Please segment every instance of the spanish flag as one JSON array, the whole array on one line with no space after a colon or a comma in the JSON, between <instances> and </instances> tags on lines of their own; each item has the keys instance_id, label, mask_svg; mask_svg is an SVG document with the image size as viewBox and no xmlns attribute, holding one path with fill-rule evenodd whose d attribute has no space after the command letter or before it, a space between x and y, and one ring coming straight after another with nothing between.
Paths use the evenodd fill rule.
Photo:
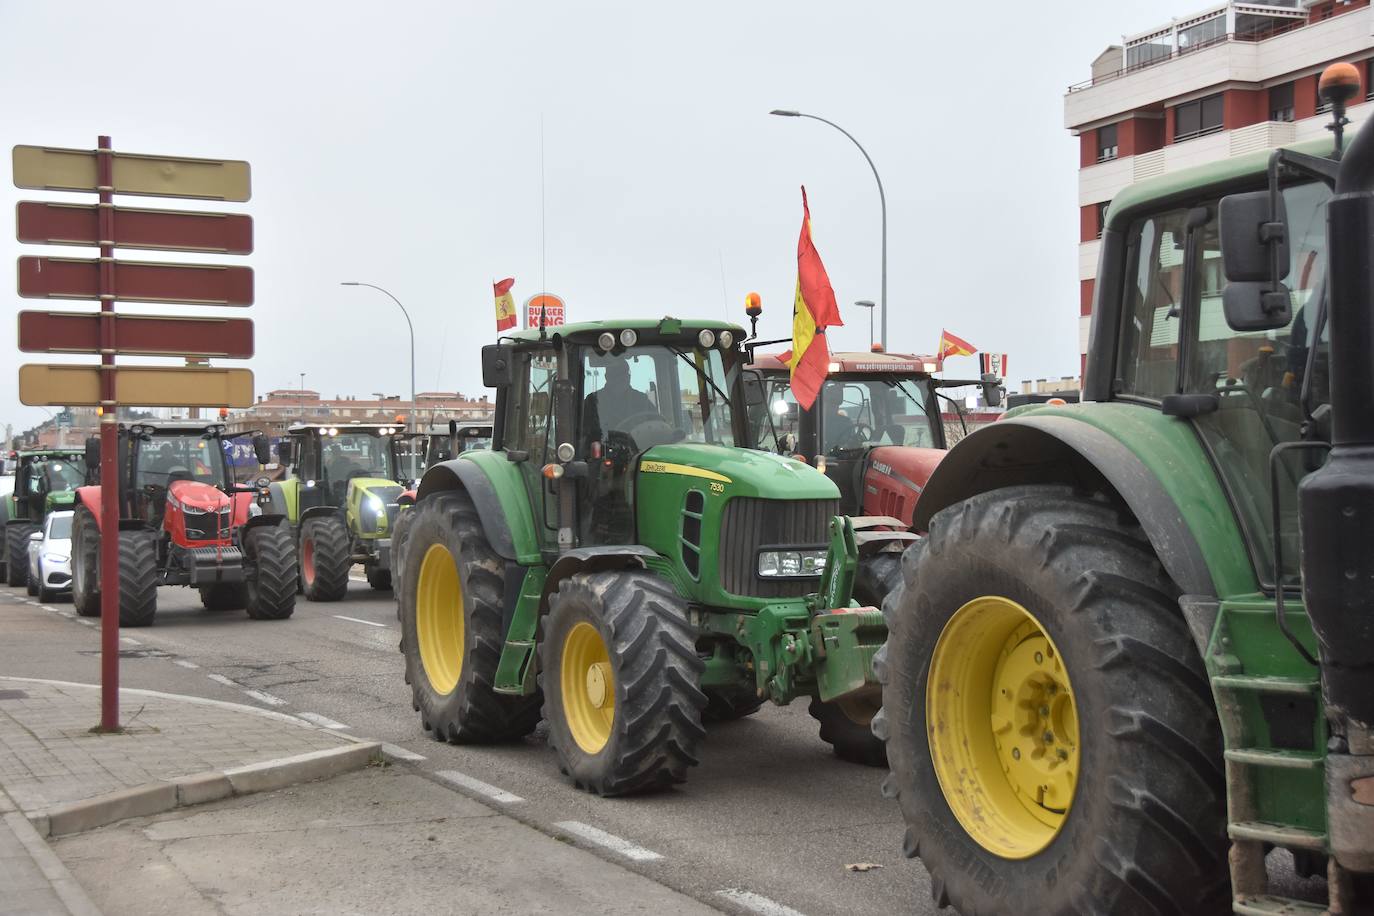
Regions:
<instances>
[{"instance_id":1,"label":"spanish flag","mask_svg":"<svg viewBox=\"0 0 1374 916\"><path fill-rule=\"evenodd\" d=\"M804 186L802 192L804 214L798 245L798 276L796 288L791 356L788 361L791 369L791 390L801 408L808 409L812 406L824 382L828 370L829 353L824 334L826 326L843 326L835 296L826 271L812 240L808 202Z\"/></svg>"},{"instance_id":2,"label":"spanish flag","mask_svg":"<svg viewBox=\"0 0 1374 916\"><path fill-rule=\"evenodd\" d=\"M508 278L494 283L496 322L498 332L513 328L517 322L516 309L510 291L515 282L513 278Z\"/></svg>"},{"instance_id":3,"label":"spanish flag","mask_svg":"<svg viewBox=\"0 0 1374 916\"><path fill-rule=\"evenodd\" d=\"M944 359L949 356L966 356L975 354L978 350L975 346L959 337L943 329L941 335L936 355L937 369L942 369Z\"/></svg>"}]
</instances>

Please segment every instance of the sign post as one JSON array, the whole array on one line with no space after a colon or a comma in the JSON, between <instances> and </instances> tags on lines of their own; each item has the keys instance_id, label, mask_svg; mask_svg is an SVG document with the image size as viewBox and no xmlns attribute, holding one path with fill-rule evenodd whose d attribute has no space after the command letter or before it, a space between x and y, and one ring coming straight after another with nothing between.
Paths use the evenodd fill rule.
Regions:
<instances>
[{"instance_id":1,"label":"sign post","mask_svg":"<svg viewBox=\"0 0 1374 916\"><path fill-rule=\"evenodd\" d=\"M249 370L212 368L204 364L207 357L248 359L253 353L253 322L245 319L116 315L115 300L226 306L251 306L254 296L252 268L217 265L115 261L116 247L244 255L252 250L252 220L248 215L115 207L114 194L247 202L251 193L248 162L115 153L108 136L100 136L95 151L16 146L13 151L13 181L20 188L97 193L97 205L21 201L16 210L18 240L27 243L98 247L98 260L22 256L18 263L18 287L21 297L99 300L98 312L22 312L19 323L19 347L25 352L98 354L99 365L26 365L19 367L20 400L26 404L48 406L96 406L100 408L100 546L99 569L102 692L100 731L119 731L119 526L125 503L118 458L118 406L251 406L253 399L253 378ZM187 366L116 366L116 354L185 357Z\"/></svg>"}]
</instances>

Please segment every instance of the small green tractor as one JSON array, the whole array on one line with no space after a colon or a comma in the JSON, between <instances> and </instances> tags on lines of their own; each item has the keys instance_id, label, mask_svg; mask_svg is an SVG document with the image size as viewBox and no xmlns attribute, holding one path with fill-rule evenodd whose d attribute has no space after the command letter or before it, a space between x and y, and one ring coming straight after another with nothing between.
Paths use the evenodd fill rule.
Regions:
<instances>
[{"instance_id":1,"label":"small green tractor","mask_svg":"<svg viewBox=\"0 0 1374 916\"><path fill-rule=\"evenodd\" d=\"M409 464L401 458L408 441L401 425L352 423L343 425L301 424L290 427L278 448L281 461L294 467L291 478L270 485L274 508L289 520L299 548L302 592L311 601L338 601L345 596L351 566L362 563L369 585L375 589L389 589L392 581L392 540L398 512L398 499L408 483Z\"/></svg>"},{"instance_id":2,"label":"small green tractor","mask_svg":"<svg viewBox=\"0 0 1374 916\"><path fill-rule=\"evenodd\" d=\"M807 697L823 738L843 757L879 765L882 749L868 727L878 700L870 660L885 635L880 612L849 599L857 566L886 549L900 550L909 533L869 533L838 513L839 493L827 476L801 461L748 448L741 329L730 324L666 319L576 324L517 333L483 349L484 384L498 390L492 449L469 451L427 470L419 488L397 590L407 677L423 726L438 739L474 744L519 739L544 719L562 768L576 785L601 795L629 794L679 782L697 761L705 719L739 718L763 704Z\"/></svg>"},{"instance_id":3,"label":"small green tractor","mask_svg":"<svg viewBox=\"0 0 1374 916\"><path fill-rule=\"evenodd\" d=\"M76 489L85 483L86 473L82 449L32 449L12 453L16 462L13 492L0 499L0 521L3 525L3 552L0 556L0 576L9 586L25 586L28 582L28 568L27 549L30 535L41 529L44 519L53 511L72 508L76 498Z\"/></svg>"},{"instance_id":4,"label":"small green tractor","mask_svg":"<svg viewBox=\"0 0 1374 916\"><path fill-rule=\"evenodd\" d=\"M904 582L884 603L890 637L874 663L885 688L873 731L885 739L891 771L883 791L898 800L906 825L904 852L923 860L937 904L969 913L1300 914L1374 912L1374 373L1374 119L1340 156L1344 105L1359 88L1353 66L1322 78L1322 92L1334 108L1336 139L1244 155L1137 183L1112 200L1103 234L1082 405L1020 407L957 444L935 470L917 505L914 526L929 533L904 555ZM1268 885L1265 856L1283 849L1299 875L1326 878L1327 903L1281 897Z\"/></svg>"}]
</instances>

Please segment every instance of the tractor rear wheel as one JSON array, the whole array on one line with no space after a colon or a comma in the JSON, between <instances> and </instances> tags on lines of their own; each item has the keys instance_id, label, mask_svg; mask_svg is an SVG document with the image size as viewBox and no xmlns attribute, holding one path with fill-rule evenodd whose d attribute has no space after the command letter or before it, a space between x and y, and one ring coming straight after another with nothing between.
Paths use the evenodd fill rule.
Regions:
<instances>
[{"instance_id":1,"label":"tractor rear wheel","mask_svg":"<svg viewBox=\"0 0 1374 916\"><path fill-rule=\"evenodd\" d=\"M238 609L245 606L247 599L246 591L242 583L217 583L199 588L201 601L205 610L212 611L225 611Z\"/></svg>"},{"instance_id":2,"label":"tractor rear wheel","mask_svg":"<svg viewBox=\"0 0 1374 916\"><path fill-rule=\"evenodd\" d=\"M73 576L72 587L73 604L78 614L87 617L99 616L101 612L101 601L99 587L99 574L100 535L96 517L83 504L76 509L73 522L71 559Z\"/></svg>"},{"instance_id":3,"label":"tractor rear wheel","mask_svg":"<svg viewBox=\"0 0 1374 916\"><path fill-rule=\"evenodd\" d=\"M850 762L876 767L887 766L887 755L884 743L873 734L871 724L880 706L880 695L875 693L842 698L824 703L817 695L812 698L807 712L820 724L819 737L833 748L835 755Z\"/></svg>"},{"instance_id":4,"label":"tractor rear wheel","mask_svg":"<svg viewBox=\"0 0 1374 916\"><path fill-rule=\"evenodd\" d=\"M147 531L124 531L119 533L119 623L121 627L136 627L152 625L156 613L158 578L155 534Z\"/></svg>"},{"instance_id":5,"label":"tractor rear wheel","mask_svg":"<svg viewBox=\"0 0 1374 916\"><path fill-rule=\"evenodd\" d=\"M853 597L861 605L870 606L881 609L886 598L902 581L902 552L886 551L861 557L856 572L853 588Z\"/></svg>"},{"instance_id":6,"label":"tractor rear wheel","mask_svg":"<svg viewBox=\"0 0 1374 916\"><path fill-rule=\"evenodd\" d=\"M29 596L34 596L38 594L39 589L38 584L38 580L33 576L30 570L26 583L26 591Z\"/></svg>"},{"instance_id":7,"label":"tractor rear wheel","mask_svg":"<svg viewBox=\"0 0 1374 916\"><path fill-rule=\"evenodd\" d=\"M552 597L541 640L541 677L545 698L544 717L549 723L549 742L558 754L561 769L579 787L603 796L633 794L685 781L687 768L697 763L697 748L705 732L700 720L708 699L697 684L706 665L695 650L696 631L687 621L686 604L664 580L640 570L576 574L562 581Z\"/></svg>"},{"instance_id":8,"label":"tractor rear wheel","mask_svg":"<svg viewBox=\"0 0 1374 916\"><path fill-rule=\"evenodd\" d=\"M336 515L328 515L307 520L302 527L300 553L300 575L305 597L311 601L337 601L345 598L351 564L348 535L342 518Z\"/></svg>"},{"instance_id":9,"label":"tractor rear wheel","mask_svg":"<svg viewBox=\"0 0 1374 916\"><path fill-rule=\"evenodd\" d=\"M38 529L33 524L12 522L5 525L6 571L6 583L10 586L19 586L26 585L28 580L28 561L27 548L30 534Z\"/></svg>"},{"instance_id":10,"label":"tractor rear wheel","mask_svg":"<svg viewBox=\"0 0 1374 916\"><path fill-rule=\"evenodd\" d=\"M367 581L370 587L375 590L390 590L392 587L392 570L377 568L373 566L368 566L365 571Z\"/></svg>"},{"instance_id":11,"label":"tractor rear wheel","mask_svg":"<svg viewBox=\"0 0 1374 916\"><path fill-rule=\"evenodd\" d=\"M1177 592L1138 525L1109 502L1061 487L1021 486L980 494L937 513L925 538L905 552L903 583L885 604L890 636L874 662L885 691L873 731L886 740L891 770L883 792L898 799L906 825L904 853L923 859L937 905L977 914L1004 911L1009 900L1035 901L1035 912L1055 916L1093 912L1135 916L1175 912L1230 913L1222 741L1209 682L1176 602Z\"/></svg>"},{"instance_id":12,"label":"tractor rear wheel","mask_svg":"<svg viewBox=\"0 0 1374 916\"><path fill-rule=\"evenodd\" d=\"M276 620L291 617L295 609L297 570L295 552L290 532L280 525L262 525L250 529L244 537L244 549L247 566L244 586L246 591L246 611L249 617L256 620Z\"/></svg>"},{"instance_id":13,"label":"tractor rear wheel","mask_svg":"<svg viewBox=\"0 0 1374 916\"><path fill-rule=\"evenodd\" d=\"M495 692L495 675L504 643L502 562L488 542L474 503L464 491L448 491L429 496L416 506L409 536L408 557L397 592L407 681L412 686L413 702L425 729L437 740L461 743L489 743L519 739L533 731L540 719L541 695L517 696Z\"/></svg>"}]
</instances>

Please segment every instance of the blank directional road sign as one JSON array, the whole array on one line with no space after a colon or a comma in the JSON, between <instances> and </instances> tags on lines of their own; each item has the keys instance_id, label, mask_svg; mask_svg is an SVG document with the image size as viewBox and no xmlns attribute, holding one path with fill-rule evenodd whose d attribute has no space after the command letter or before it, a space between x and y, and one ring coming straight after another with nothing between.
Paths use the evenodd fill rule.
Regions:
<instances>
[{"instance_id":1,"label":"blank directional road sign","mask_svg":"<svg viewBox=\"0 0 1374 916\"><path fill-rule=\"evenodd\" d=\"M109 316L114 323L115 353L125 355L209 357L247 359L253 355L254 332L252 319L209 317L172 317L120 314ZM97 313L22 311L19 315L18 339L20 351L27 352L72 353L96 354L100 352L100 332L102 317Z\"/></svg>"},{"instance_id":2,"label":"blank directional road sign","mask_svg":"<svg viewBox=\"0 0 1374 916\"><path fill-rule=\"evenodd\" d=\"M250 407L254 401L253 376L251 370L204 367L145 367L119 366L116 373L115 394L117 404L133 406L197 407L205 406ZM100 385L101 367L90 365L57 365L25 364L19 370L20 401L29 406L97 406L101 404Z\"/></svg>"},{"instance_id":3,"label":"blank directional road sign","mask_svg":"<svg viewBox=\"0 0 1374 916\"><path fill-rule=\"evenodd\" d=\"M173 302L210 305L247 306L252 304L254 295L253 273L251 267L118 261L114 265L114 291L119 300L149 302ZM23 256L18 261L18 295L27 298L99 299L100 295L100 261L94 260Z\"/></svg>"},{"instance_id":4,"label":"blank directional road sign","mask_svg":"<svg viewBox=\"0 0 1374 916\"><path fill-rule=\"evenodd\" d=\"M241 202L249 200L251 193L249 163L238 160L219 160L120 153L112 153L113 193L143 196L178 197ZM97 191L97 155L95 151L19 145L13 148L13 176L16 187L39 190Z\"/></svg>"},{"instance_id":5,"label":"blank directional road sign","mask_svg":"<svg viewBox=\"0 0 1374 916\"><path fill-rule=\"evenodd\" d=\"M115 247L199 252L223 254L249 254L252 250L253 229L251 216L236 214L114 207L114 239L108 239ZM21 243L96 246L101 240L98 227L98 206L83 204L25 201L17 204L17 238Z\"/></svg>"}]
</instances>

